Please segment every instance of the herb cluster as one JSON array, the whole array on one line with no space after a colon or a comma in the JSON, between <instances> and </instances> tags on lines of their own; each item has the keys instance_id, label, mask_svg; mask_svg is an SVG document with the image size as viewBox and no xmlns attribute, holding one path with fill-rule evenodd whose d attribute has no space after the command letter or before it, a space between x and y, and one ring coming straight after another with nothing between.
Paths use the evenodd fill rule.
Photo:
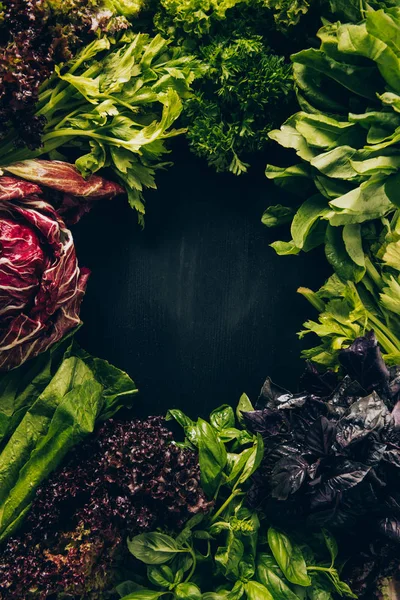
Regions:
<instances>
[{"instance_id":1,"label":"herb cluster","mask_svg":"<svg viewBox=\"0 0 400 600\"><path fill-rule=\"evenodd\" d=\"M199 484L200 474L196 454L187 449L181 449L173 443L172 435L165 427L161 418L151 417L142 421L119 422L111 420L104 424L89 441L79 446L61 469L55 472L37 492L19 537L10 537L3 550L0 561L0 587L3 598L46 598L54 594L92 598L101 598L104 591L112 589L118 566L123 562L126 537L158 527L177 530L191 516L207 512L210 507Z\"/></svg>"},{"instance_id":2,"label":"herb cluster","mask_svg":"<svg viewBox=\"0 0 400 600\"><path fill-rule=\"evenodd\" d=\"M128 541L128 547L133 556L147 566L143 578L137 577L118 586L117 591L126 600L154 600L161 598L200 600L238 600L245 598L252 600L282 598L289 600L320 597L329 600L333 591L342 596L355 597L348 586L341 580L335 564L337 553L336 543L328 532L308 540L305 544L266 524L263 516L246 505L246 492L249 480L257 470L263 455L263 444L260 434L252 435L236 423L232 408L225 405L213 411L208 422L201 419L194 423L179 411L170 411L169 416L176 419L183 425L186 436L184 444L198 448L202 485L215 504L209 513L193 517L176 537L157 532L139 535ZM242 411L251 408L250 400L243 394L237 410L237 416L243 424Z\"/></svg>"}]
</instances>

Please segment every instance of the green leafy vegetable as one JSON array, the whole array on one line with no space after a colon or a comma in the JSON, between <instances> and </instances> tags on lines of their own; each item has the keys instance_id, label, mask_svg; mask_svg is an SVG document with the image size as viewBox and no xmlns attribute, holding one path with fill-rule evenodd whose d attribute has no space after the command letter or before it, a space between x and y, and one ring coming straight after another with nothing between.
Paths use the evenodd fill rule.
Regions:
<instances>
[{"instance_id":1,"label":"green leafy vegetable","mask_svg":"<svg viewBox=\"0 0 400 600\"><path fill-rule=\"evenodd\" d=\"M36 360L26 371L27 375L34 376L27 386L24 382L20 395L14 393L14 402L17 410L11 413L8 421L3 417L4 428L3 445L0 455L0 541L8 536L20 524L39 485L62 460L70 448L76 445L88 434L92 432L97 421L113 415L137 390L131 379L124 373L102 360L94 358L74 346L67 348L63 358L56 354L62 351L62 345ZM6 374L1 381L1 389L4 395L14 382L12 374Z\"/></svg>"},{"instance_id":2,"label":"green leafy vegetable","mask_svg":"<svg viewBox=\"0 0 400 600\"><path fill-rule=\"evenodd\" d=\"M260 434L253 436L236 422L232 408L224 405L211 412L210 423L200 419L195 423L178 410L169 410L169 417L174 418L183 426L185 433L190 432L190 443L198 447L201 476L207 486L213 481L210 491L214 496L214 507L205 515L197 515L189 521L179 534L172 536L157 532L138 536L127 542L130 552L145 565L162 565L148 567L143 577L136 571L135 578L146 587L136 590L136 583L130 581L120 587L120 595L126 600L130 598L154 598L150 594L171 595L176 599L209 600L302 600L298 588L306 589L307 598L318 600L331 600L330 596L323 596L320 578L324 577L325 587L335 581L335 589L342 595L353 597L351 591L340 579L334 564L337 556L336 542L328 532L322 532L332 560L330 567L311 559L291 537L268 526L265 522L265 516L246 506L246 494L251 477L258 467L263 456L264 444ZM242 411L254 410L248 396L242 395L236 413L242 417ZM205 443L210 446L203 463L202 454ZM239 432L229 439L225 431ZM267 540L272 553L267 553ZM324 559L327 553L324 547Z\"/></svg>"},{"instance_id":3,"label":"green leafy vegetable","mask_svg":"<svg viewBox=\"0 0 400 600\"><path fill-rule=\"evenodd\" d=\"M168 48L168 42L159 35L152 39L147 35L126 31L118 41L104 37L93 42L81 50L74 59L57 69L53 77L43 85L38 100L36 116L46 119L41 148L31 151L26 148L15 149L15 131L10 130L0 148L0 166L6 166L18 161L69 148L78 155L75 164L82 175L86 177L104 167L110 167L127 190L129 202L139 213L139 220L143 221L144 206L142 193L145 188L155 188L155 171L163 166L159 158L167 151L164 140L179 134L184 130L171 129L182 110L182 98L190 96L189 87L196 75L197 63L190 56Z\"/></svg>"}]
</instances>

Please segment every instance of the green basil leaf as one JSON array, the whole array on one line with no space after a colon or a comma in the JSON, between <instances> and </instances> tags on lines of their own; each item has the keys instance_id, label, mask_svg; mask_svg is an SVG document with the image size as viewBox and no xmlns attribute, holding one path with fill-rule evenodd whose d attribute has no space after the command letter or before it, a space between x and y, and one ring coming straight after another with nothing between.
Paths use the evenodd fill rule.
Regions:
<instances>
[{"instance_id":1,"label":"green basil leaf","mask_svg":"<svg viewBox=\"0 0 400 600\"><path fill-rule=\"evenodd\" d=\"M202 599L205 600L229 600L230 596L229 597L230 592L227 590L222 590L218 592L208 592L204 594L203 593Z\"/></svg>"},{"instance_id":2,"label":"green basil leaf","mask_svg":"<svg viewBox=\"0 0 400 600\"><path fill-rule=\"evenodd\" d=\"M143 589L141 590L135 591L126 596L121 599L124 600L156 600L166 594L167 592L163 591L159 592L147 589Z\"/></svg>"},{"instance_id":3,"label":"green basil leaf","mask_svg":"<svg viewBox=\"0 0 400 600\"><path fill-rule=\"evenodd\" d=\"M274 600L274 597L270 593L265 586L255 581L251 581L245 584L245 589L248 600Z\"/></svg>"},{"instance_id":4,"label":"green basil leaf","mask_svg":"<svg viewBox=\"0 0 400 600\"><path fill-rule=\"evenodd\" d=\"M210 422L213 427L219 432L222 430L232 428L235 426L235 417L234 412L231 406L225 404L212 411L210 418Z\"/></svg>"},{"instance_id":5,"label":"green basil leaf","mask_svg":"<svg viewBox=\"0 0 400 600\"><path fill-rule=\"evenodd\" d=\"M128 580L116 586L116 590L120 597L121 598L123 598L129 594L136 591L144 589L143 587L136 583L132 581Z\"/></svg>"},{"instance_id":6,"label":"green basil leaf","mask_svg":"<svg viewBox=\"0 0 400 600\"><path fill-rule=\"evenodd\" d=\"M175 420L184 430L184 432L189 441L197 447L197 429L194 422L180 410L176 409L169 409L166 415L166 421Z\"/></svg>"},{"instance_id":7,"label":"green basil leaf","mask_svg":"<svg viewBox=\"0 0 400 600\"><path fill-rule=\"evenodd\" d=\"M127 541L129 551L139 560L147 564L156 565L166 563L176 555L180 550L175 540L171 537L161 533L153 532L151 533L141 534Z\"/></svg>"},{"instance_id":8,"label":"green basil leaf","mask_svg":"<svg viewBox=\"0 0 400 600\"><path fill-rule=\"evenodd\" d=\"M264 445L262 436L258 433L250 452L242 472L238 480L239 484L243 484L258 468L262 460L264 452Z\"/></svg>"},{"instance_id":9,"label":"green basil leaf","mask_svg":"<svg viewBox=\"0 0 400 600\"><path fill-rule=\"evenodd\" d=\"M239 565L239 576L242 581L246 581L250 580L254 577L255 573L255 561L253 555L244 556Z\"/></svg>"},{"instance_id":10,"label":"green basil leaf","mask_svg":"<svg viewBox=\"0 0 400 600\"><path fill-rule=\"evenodd\" d=\"M243 425L244 423L242 412L247 412L254 411L254 408L250 400L247 395L243 393L239 400L238 405L236 411L236 416L240 424Z\"/></svg>"},{"instance_id":11,"label":"green basil leaf","mask_svg":"<svg viewBox=\"0 0 400 600\"><path fill-rule=\"evenodd\" d=\"M227 598L229 599L227 600L240 600L245 592L245 588L242 582L241 581L237 581L232 589L229 593Z\"/></svg>"},{"instance_id":12,"label":"green basil leaf","mask_svg":"<svg viewBox=\"0 0 400 600\"><path fill-rule=\"evenodd\" d=\"M191 583L181 583L175 588L174 593L174 598L181 600L202 600L202 595L200 589L195 585Z\"/></svg>"},{"instance_id":13,"label":"green basil leaf","mask_svg":"<svg viewBox=\"0 0 400 600\"><path fill-rule=\"evenodd\" d=\"M330 532L323 528L322 532L326 546L330 554L331 558L331 566L333 566L338 554L338 547L336 541L332 535L331 536Z\"/></svg>"},{"instance_id":14,"label":"green basil leaf","mask_svg":"<svg viewBox=\"0 0 400 600\"><path fill-rule=\"evenodd\" d=\"M311 586L311 580L307 572L307 567L301 549L290 541L289 537L283 533L271 527L268 529L268 542L274 557L280 568L287 579L292 583L304 586Z\"/></svg>"},{"instance_id":15,"label":"green basil leaf","mask_svg":"<svg viewBox=\"0 0 400 600\"><path fill-rule=\"evenodd\" d=\"M215 560L218 565L220 570L225 577L232 574L238 577L238 570L239 564L243 557L244 553L244 547L242 542L231 532L229 532L228 537L227 545L219 547L215 555Z\"/></svg>"},{"instance_id":16,"label":"green basil leaf","mask_svg":"<svg viewBox=\"0 0 400 600\"><path fill-rule=\"evenodd\" d=\"M201 476L201 484L206 494L211 497L215 494L221 482L224 469L227 462L227 453L224 445L219 439L213 427L203 420L199 419L197 424L198 436L199 460Z\"/></svg>"},{"instance_id":17,"label":"green basil leaf","mask_svg":"<svg viewBox=\"0 0 400 600\"><path fill-rule=\"evenodd\" d=\"M160 567L152 566L148 566L147 571L147 578L153 585L164 588L169 589L174 582L174 575L172 570L169 566L165 565L161 565Z\"/></svg>"},{"instance_id":18,"label":"green basil leaf","mask_svg":"<svg viewBox=\"0 0 400 600\"><path fill-rule=\"evenodd\" d=\"M221 430L218 432L218 436L221 441L225 443L238 439L243 439L243 434L248 432L231 427L233 428L228 428ZM251 438L252 440L252 435Z\"/></svg>"},{"instance_id":19,"label":"green basil leaf","mask_svg":"<svg viewBox=\"0 0 400 600\"><path fill-rule=\"evenodd\" d=\"M277 573L276 570L269 568L267 561L259 560L257 567L257 580L264 585L272 595L275 600L299 600L298 596L297 596Z\"/></svg>"}]
</instances>

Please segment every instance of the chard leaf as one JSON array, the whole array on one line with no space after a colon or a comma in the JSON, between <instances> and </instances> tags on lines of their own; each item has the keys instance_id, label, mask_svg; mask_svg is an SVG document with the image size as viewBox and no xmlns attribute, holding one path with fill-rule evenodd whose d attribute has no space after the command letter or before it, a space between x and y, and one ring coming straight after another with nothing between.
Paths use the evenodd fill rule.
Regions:
<instances>
[{"instance_id":1,"label":"chard leaf","mask_svg":"<svg viewBox=\"0 0 400 600\"><path fill-rule=\"evenodd\" d=\"M61 461L71 447L75 445L86 435L92 432L97 418L101 409L102 395L102 387L96 380L90 379L76 386L65 395L57 407L49 423L46 434L40 440L36 439L36 446L32 449L31 423L28 416L25 432L30 439L31 454L18 472L18 478L11 489L10 477L7 481L9 492L6 499L2 498L0 506L0 541L4 536L4 532L11 533L13 529L12 525L17 515L21 514L30 502L37 488L43 480ZM14 456L11 462L13 468L9 475L15 475L24 455L20 455L20 460L16 461ZM17 439L13 436L9 441L11 451L15 446ZM6 447L0 457L1 464L5 459Z\"/></svg>"}]
</instances>

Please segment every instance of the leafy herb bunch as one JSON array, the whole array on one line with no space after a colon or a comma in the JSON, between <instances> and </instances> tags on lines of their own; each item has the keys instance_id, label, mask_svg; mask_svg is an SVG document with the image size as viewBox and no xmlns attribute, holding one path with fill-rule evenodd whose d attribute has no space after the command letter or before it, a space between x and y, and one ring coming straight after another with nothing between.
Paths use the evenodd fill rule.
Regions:
<instances>
[{"instance_id":1,"label":"leafy herb bunch","mask_svg":"<svg viewBox=\"0 0 400 600\"><path fill-rule=\"evenodd\" d=\"M35 115L35 105L38 99L40 86L53 72L55 64L70 59L77 49L95 37L96 33L104 30L113 31L126 28L128 23L120 17L114 18L114 12L104 10L105 4L96 0L8 0L0 14L0 140L5 137L10 126L15 128L17 133L16 143L26 145L30 148L35 148L41 145L41 136L45 121L44 116Z\"/></svg>"},{"instance_id":2,"label":"leafy herb bunch","mask_svg":"<svg viewBox=\"0 0 400 600\"><path fill-rule=\"evenodd\" d=\"M178 410L170 410L168 418L174 418L184 427L186 438L183 446L198 448L202 485L214 505L209 513L193 517L176 537L158 531L140 535L128 540L128 547L133 556L148 567L142 576L137 568L134 579L116 587L123 600L155 600L159 598L168 598L192 600L238 600L245 598L252 600L270 600L278 598L293 600L304 598L330 600L333 592L343 596L355 597L348 586L342 581L334 565L337 553L336 543L328 533L314 537L306 547L283 532L266 525L262 516L246 506L246 492L249 480L257 470L263 455L263 444L260 434L253 435L235 423L235 416L231 407L225 405L212 412L209 423L199 418L196 424ZM237 410L238 421L243 425L242 411L252 408L249 399L243 394Z\"/></svg>"},{"instance_id":3,"label":"leafy herb bunch","mask_svg":"<svg viewBox=\"0 0 400 600\"><path fill-rule=\"evenodd\" d=\"M267 165L267 176L286 189L299 192L307 199L297 208L277 206L267 208L262 221L268 226L291 222L291 241L277 241L271 246L281 255L296 254L324 245L326 257L337 274L316 294L300 289L321 313L319 323L306 322L306 331L312 331L322 338L322 344L304 354L308 357L327 366L337 366L337 352L373 326L389 364L398 364L400 355L398 310L399 300L398 207L400 107L400 53L395 40L400 30L400 8L382 8L364 12L364 19L358 24L326 23L318 33L320 48L309 48L292 56L296 88L301 111L289 118L279 130L271 132L270 137L296 153L301 162L285 168Z\"/></svg>"},{"instance_id":4,"label":"leafy herb bunch","mask_svg":"<svg viewBox=\"0 0 400 600\"><path fill-rule=\"evenodd\" d=\"M53 473L37 492L21 532L15 537L9 538L2 550L0 561L0 598L16 598L81 597L97 599L112 588L118 566L122 566L126 557L126 537L160 526L170 530L178 530L191 516L208 511L210 506L200 486L199 467L196 454L188 449L182 449L173 443L172 434L165 427L162 418L150 417L143 421L136 420L129 422L107 421L90 440L78 447L61 468Z\"/></svg>"},{"instance_id":5,"label":"leafy herb bunch","mask_svg":"<svg viewBox=\"0 0 400 600\"><path fill-rule=\"evenodd\" d=\"M247 155L264 148L268 140L268 131L289 112L288 106L293 96L291 69L286 59L271 44L277 35L273 14L264 0L229 0L225 1L193 0L163 0L155 6L154 28L165 36L173 39L175 44L194 54L203 62L203 76L195 87L194 96L185 104L184 119L187 126L189 143L194 153L204 158L218 171L230 171L236 174L244 173L249 165L245 162Z\"/></svg>"},{"instance_id":6,"label":"leafy herb bunch","mask_svg":"<svg viewBox=\"0 0 400 600\"><path fill-rule=\"evenodd\" d=\"M137 210L141 221L144 210L142 194L143 188L155 188L155 170L166 166L159 158L167 152L165 140L182 132L171 127L182 111L182 99L190 94L190 86L196 74L197 64L192 58L175 49L170 49L167 41L159 35L153 38L145 34L135 34L129 30L117 39L112 37L101 37L83 48L73 59L61 67L57 66L56 71L41 89L35 115L46 120L40 149L15 148L17 131L11 128L0 148L0 165L5 167L15 162L48 154L51 158L60 157L60 151L67 149L76 159L75 165L85 178L105 167L109 167L126 189L131 206Z\"/></svg>"},{"instance_id":7,"label":"leafy herb bunch","mask_svg":"<svg viewBox=\"0 0 400 600\"><path fill-rule=\"evenodd\" d=\"M340 358L344 376L340 377L329 371L321 375L310 365L302 381L303 393L293 394L276 386L268 379L265 383L256 410L245 413L246 423L251 431L262 435L266 449L261 467L253 478L253 488L250 493L251 505L262 507L275 524L295 527L304 526L311 532L313 528L326 527L347 539L349 555L357 556L361 548L364 552L371 544L391 544L393 557L399 555L400 530L399 493L400 440L399 433L399 367L388 368L385 364L372 331L368 336L357 339L350 348L341 351ZM363 588L367 599L371 590Z\"/></svg>"}]
</instances>

